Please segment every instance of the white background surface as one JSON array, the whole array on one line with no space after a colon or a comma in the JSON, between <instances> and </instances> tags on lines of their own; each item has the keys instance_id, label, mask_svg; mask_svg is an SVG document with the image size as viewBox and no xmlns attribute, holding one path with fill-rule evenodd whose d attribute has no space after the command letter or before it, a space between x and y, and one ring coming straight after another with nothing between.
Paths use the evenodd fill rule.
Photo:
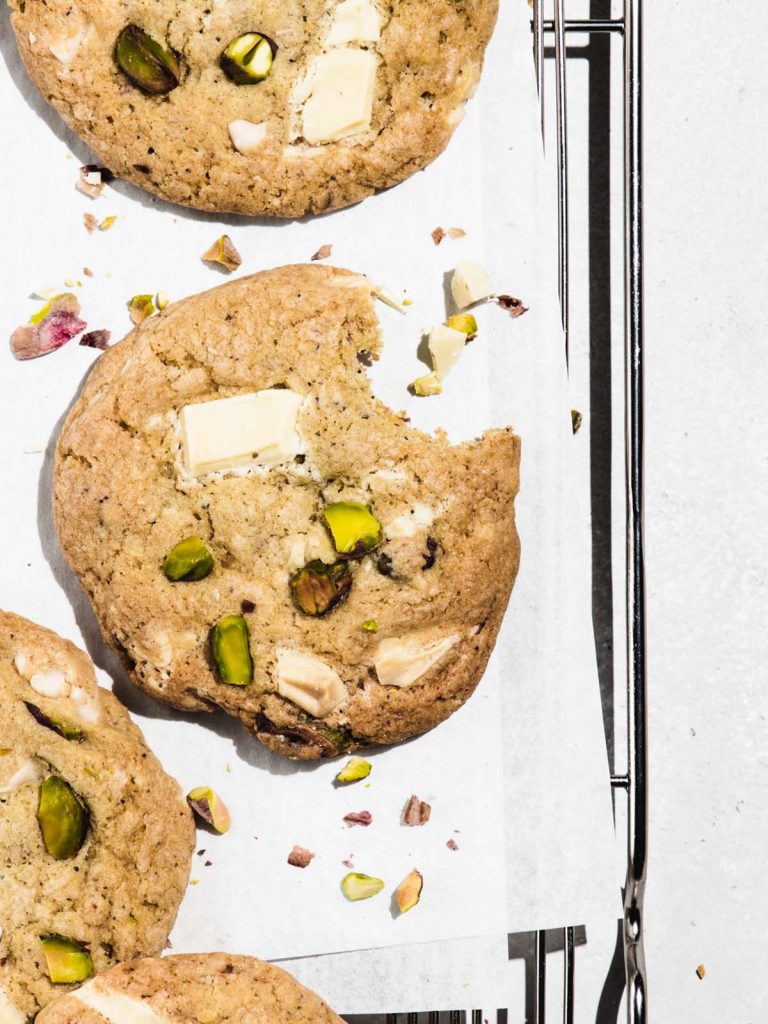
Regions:
<instances>
[{"instance_id":1,"label":"white background surface","mask_svg":"<svg viewBox=\"0 0 768 1024\"><path fill-rule=\"evenodd\" d=\"M553 283L547 275L555 237L536 206L542 180L535 161L538 143L525 6L517 6L518 24L501 26L481 89L449 152L425 174L358 208L306 223L255 226L177 211L120 185L93 204L73 190L78 161L66 159L65 142L83 160L84 149L63 132L55 118L35 119L9 83L8 135L25 143L2 157L6 182L19 187L8 213L10 235L19 241L18 258L8 264L8 326L24 321L35 306L25 297L32 288L70 276L84 281L81 303L90 327L108 326L118 339L128 326L124 303L131 294L166 288L174 298L219 282L197 256L226 227L244 256L243 271L308 258L322 243L333 242L335 259L410 291L417 303L407 321L382 308L386 345L376 384L391 404L407 406L417 424L444 423L454 436L471 436L488 423L513 422L526 439L519 519L525 543L520 581L485 689L452 722L426 739L379 757L368 801L358 787L344 797L390 820L412 788L436 803L436 826L463 827L460 854L438 853L447 869L436 866L419 912L397 923L380 919L378 902L351 908L358 915L332 920L311 886L330 877L348 845L404 874L414 853L433 857L413 832L398 865L395 835L373 851L370 830L344 833L336 818L351 807L330 789L331 766L320 767L329 795L313 818L298 820L313 778L307 771L265 774L264 757L243 755L244 743L227 724L207 731L121 689L155 749L184 786L212 781L232 806L236 825L227 840L204 840L213 867L194 866L199 885L190 890L173 937L175 950L222 946L273 957L390 942L612 918L616 910L606 769L589 635L585 534L579 526L561 455L571 438ZM74 344L37 362L17 365L4 353L6 508L29 509L29 494L39 487L38 520L24 511L6 538L6 575L1 602L84 642L101 668L116 667L96 637L92 616L60 559L49 522L50 435L95 354ZM343 1011L510 1003L517 967L507 966L503 936L474 947L443 943L440 954L421 946L375 955L383 970L369 979L355 956L293 965ZM409 400L403 385L423 369L415 357L419 329L443 317L441 275L463 256L482 256L502 289L522 294L532 312L515 323L497 308L480 312L482 344L470 346L441 400ZM324 851L305 874L285 867L282 859L293 841ZM431 762L458 750L451 779L421 771L419 784L404 785L419 772L419 756ZM500 857L501 779L505 779L510 885L505 885ZM468 239L434 248L428 233L439 223L467 227ZM119 217L111 232L88 236L81 225L84 211ZM264 878L279 869L301 898L283 891L283 902L264 890ZM506 683L502 715L482 709L500 675ZM262 828L258 818L275 808L274 783L287 793L285 813ZM334 845L321 838L323 815L332 799ZM515 134L511 151L495 128L502 116ZM303 928L282 911L302 905L310 920ZM558 551L560 509L568 515L568 543ZM519 112L510 123L506 96L518 95ZM496 741L501 726L508 740L503 766ZM455 803L442 821L441 788ZM461 744L462 719L473 740ZM379 872L356 856L355 868ZM521 57L509 61L510 38ZM82 265L93 267L94 279L83 277ZM254 854L249 832L261 836ZM382 797L379 779L390 785Z\"/></svg>"}]
</instances>

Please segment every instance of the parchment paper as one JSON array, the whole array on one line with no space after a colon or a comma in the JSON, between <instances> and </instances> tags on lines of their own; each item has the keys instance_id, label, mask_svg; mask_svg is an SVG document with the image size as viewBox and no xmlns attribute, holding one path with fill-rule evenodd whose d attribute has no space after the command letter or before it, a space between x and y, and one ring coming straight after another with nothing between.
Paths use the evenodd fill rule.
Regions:
<instances>
[{"instance_id":1,"label":"parchment paper","mask_svg":"<svg viewBox=\"0 0 768 1024\"><path fill-rule=\"evenodd\" d=\"M94 203L74 191L78 165L91 157L38 98L17 65L5 10L0 16L4 68L0 80L6 137L14 142L0 153L0 174L7 197L3 336L38 307L27 296L42 284L76 280L88 328L109 327L118 339L130 327L124 303L133 294L165 289L173 299L220 283L216 273L200 263L199 254L225 230L243 255L242 273L307 259L323 244L333 244L332 263L363 271L413 298L407 317L380 306L386 349L373 374L376 393L423 428L445 427L453 440L474 436L489 425L513 423L523 439L522 486L517 508L523 552L520 574L496 651L474 698L433 733L398 748L374 753L370 788L333 789L334 765L296 766L270 755L224 717L183 717L135 693L102 644L86 599L64 564L52 531L49 507L52 445L58 423L97 354L75 343L35 363L15 364L6 348L1 352L3 525L0 603L81 643L137 718L153 748L185 789L206 782L219 789L236 823L224 839L201 834L190 887L172 937L174 951L223 948L270 958L301 957L289 967L344 1012L470 1006L508 985L505 932L614 918L620 908L607 770L589 613L589 554L584 480L571 480L569 402L554 282L556 243L549 179L541 156L525 2L505 4L478 92L446 153L422 174L358 207L309 221L285 224L206 216L171 207L119 182ZM512 292L531 308L516 321L494 305L479 310L480 330L438 398L411 399L404 386L425 369L417 355L420 332L445 318L443 276L463 257L485 262L500 292ZM347 905L337 887L351 853L355 869L386 878L386 893L363 904ZM395 920L388 905L391 891L413 864L425 875L424 897L414 912ZM422 830L400 826L399 810L412 791L433 804L433 819ZM119 217L111 231L88 236L81 224L83 212ZM287 852L297 842L318 855L304 872L286 865ZM434 245L429 233L438 225L463 227L467 237ZM365 808L375 816L370 828L345 828L342 814ZM306 957L389 945L392 950Z\"/></svg>"}]
</instances>

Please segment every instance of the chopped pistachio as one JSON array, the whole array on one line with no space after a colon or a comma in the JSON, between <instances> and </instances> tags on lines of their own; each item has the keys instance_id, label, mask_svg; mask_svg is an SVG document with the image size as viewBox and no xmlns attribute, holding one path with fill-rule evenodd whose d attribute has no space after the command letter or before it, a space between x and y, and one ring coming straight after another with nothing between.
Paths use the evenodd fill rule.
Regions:
<instances>
[{"instance_id":1,"label":"chopped pistachio","mask_svg":"<svg viewBox=\"0 0 768 1024\"><path fill-rule=\"evenodd\" d=\"M287 858L287 862L289 865L301 868L305 868L309 865L315 854L307 849L298 845L294 845Z\"/></svg>"},{"instance_id":2,"label":"chopped pistachio","mask_svg":"<svg viewBox=\"0 0 768 1024\"><path fill-rule=\"evenodd\" d=\"M218 833L223 834L227 832L231 825L231 819L227 808L216 792L209 787L201 786L195 788L188 793L186 799L195 814Z\"/></svg>"},{"instance_id":3,"label":"chopped pistachio","mask_svg":"<svg viewBox=\"0 0 768 1024\"><path fill-rule=\"evenodd\" d=\"M31 702L25 701L25 705L32 716L40 725L53 731L65 739L80 741L84 739L83 731L79 727L57 719L52 718L46 714L37 706Z\"/></svg>"},{"instance_id":4,"label":"chopped pistachio","mask_svg":"<svg viewBox=\"0 0 768 1024\"><path fill-rule=\"evenodd\" d=\"M447 232L441 227L439 226L431 232L431 236L433 241L436 246L440 244L445 237Z\"/></svg>"},{"instance_id":5,"label":"chopped pistachio","mask_svg":"<svg viewBox=\"0 0 768 1024\"><path fill-rule=\"evenodd\" d=\"M372 768L371 763L360 757L354 756L347 763L336 776L336 781L342 783L352 783L364 779L370 775Z\"/></svg>"},{"instance_id":6,"label":"chopped pistachio","mask_svg":"<svg viewBox=\"0 0 768 1024\"><path fill-rule=\"evenodd\" d=\"M217 239L201 257L203 261L215 263L223 267L230 272L238 268L242 263L241 257L228 235L224 234Z\"/></svg>"},{"instance_id":7,"label":"chopped pistachio","mask_svg":"<svg viewBox=\"0 0 768 1024\"><path fill-rule=\"evenodd\" d=\"M373 633L378 632L378 626L375 619L367 619L362 622L361 627L364 631Z\"/></svg>"},{"instance_id":8,"label":"chopped pistachio","mask_svg":"<svg viewBox=\"0 0 768 1024\"><path fill-rule=\"evenodd\" d=\"M80 307L75 294L68 292L54 296L39 312L33 315L30 323L16 329L11 337L11 346L15 358L21 360L36 358L58 349L84 330L88 324L79 317Z\"/></svg>"},{"instance_id":9,"label":"chopped pistachio","mask_svg":"<svg viewBox=\"0 0 768 1024\"><path fill-rule=\"evenodd\" d=\"M239 85L255 84L264 80L269 74L278 49L277 44L268 37L256 32L250 32L241 35L232 40L221 55L220 65L229 79Z\"/></svg>"},{"instance_id":10,"label":"chopped pistachio","mask_svg":"<svg viewBox=\"0 0 768 1024\"><path fill-rule=\"evenodd\" d=\"M132 297L129 301L129 309L130 317L133 323L138 326L146 319L154 314L156 310L153 301L153 296L149 294L140 294Z\"/></svg>"},{"instance_id":11,"label":"chopped pistachio","mask_svg":"<svg viewBox=\"0 0 768 1024\"><path fill-rule=\"evenodd\" d=\"M416 379L408 386L413 394L419 397L424 397L438 395L442 393L442 386L440 378L434 370Z\"/></svg>"},{"instance_id":12,"label":"chopped pistachio","mask_svg":"<svg viewBox=\"0 0 768 1024\"><path fill-rule=\"evenodd\" d=\"M173 90L179 84L181 75L179 59L173 51L165 49L142 29L134 24L129 24L122 29L118 37L115 50L115 58L118 65L131 82L143 91L151 95L163 95Z\"/></svg>"},{"instance_id":13,"label":"chopped pistachio","mask_svg":"<svg viewBox=\"0 0 768 1024\"><path fill-rule=\"evenodd\" d=\"M359 557L374 549L381 542L383 534L380 522L372 513L370 506L362 503L346 501L333 503L323 508L323 515L332 537L337 552L351 558Z\"/></svg>"},{"instance_id":14,"label":"chopped pistachio","mask_svg":"<svg viewBox=\"0 0 768 1024\"><path fill-rule=\"evenodd\" d=\"M98 226L100 231L105 232L111 229L117 219L117 215L113 215L104 218L100 221Z\"/></svg>"},{"instance_id":15,"label":"chopped pistachio","mask_svg":"<svg viewBox=\"0 0 768 1024\"><path fill-rule=\"evenodd\" d=\"M383 889L385 884L383 880L362 873L350 872L342 878L341 887L346 898L351 901L358 901L370 898L378 893Z\"/></svg>"},{"instance_id":16,"label":"chopped pistachio","mask_svg":"<svg viewBox=\"0 0 768 1024\"><path fill-rule=\"evenodd\" d=\"M312 256L310 261L318 261L326 259L330 257L332 253L332 246L329 244L323 244Z\"/></svg>"},{"instance_id":17,"label":"chopped pistachio","mask_svg":"<svg viewBox=\"0 0 768 1024\"><path fill-rule=\"evenodd\" d=\"M497 295L496 300L498 305L509 313L511 317L516 318L528 311L528 307L525 307L522 301L510 295Z\"/></svg>"},{"instance_id":18,"label":"chopped pistachio","mask_svg":"<svg viewBox=\"0 0 768 1024\"><path fill-rule=\"evenodd\" d=\"M404 913L416 906L418 904L423 887L423 877L418 870L412 869L409 873L396 889L395 894L396 903L400 913Z\"/></svg>"},{"instance_id":19,"label":"chopped pistachio","mask_svg":"<svg viewBox=\"0 0 768 1024\"><path fill-rule=\"evenodd\" d=\"M218 621L213 628L211 638L212 655L221 681L226 684L242 686L249 685L253 678L253 663L250 651L248 628L244 618L239 615L229 615Z\"/></svg>"},{"instance_id":20,"label":"chopped pistachio","mask_svg":"<svg viewBox=\"0 0 768 1024\"><path fill-rule=\"evenodd\" d=\"M47 935L40 937L47 968L48 976L51 982L55 984L70 984L82 982L93 974L93 965L91 957L87 949L79 943L59 935Z\"/></svg>"},{"instance_id":21,"label":"chopped pistachio","mask_svg":"<svg viewBox=\"0 0 768 1024\"><path fill-rule=\"evenodd\" d=\"M57 776L51 776L40 785L37 816L44 844L48 853L56 860L68 859L76 855L84 843L88 826L88 815L83 805L68 784Z\"/></svg>"},{"instance_id":22,"label":"chopped pistachio","mask_svg":"<svg viewBox=\"0 0 768 1024\"><path fill-rule=\"evenodd\" d=\"M111 331L104 329L98 329L87 333L82 336L79 342L80 345L101 350L105 350L109 347L109 343L111 336Z\"/></svg>"},{"instance_id":23,"label":"chopped pistachio","mask_svg":"<svg viewBox=\"0 0 768 1024\"><path fill-rule=\"evenodd\" d=\"M463 313L451 315L446 322L446 326L462 332L470 338L474 338L478 330L478 324L473 314Z\"/></svg>"},{"instance_id":24,"label":"chopped pistachio","mask_svg":"<svg viewBox=\"0 0 768 1024\"><path fill-rule=\"evenodd\" d=\"M328 613L345 599L352 584L352 574L347 563L341 560L329 565L318 558L311 561L291 575L289 582L292 601L296 608L308 615L321 616Z\"/></svg>"},{"instance_id":25,"label":"chopped pistachio","mask_svg":"<svg viewBox=\"0 0 768 1024\"><path fill-rule=\"evenodd\" d=\"M214 566L214 559L206 544L199 537L193 536L181 541L169 552L163 563L163 571L166 577L172 582L185 581L197 581L209 576Z\"/></svg>"}]
</instances>

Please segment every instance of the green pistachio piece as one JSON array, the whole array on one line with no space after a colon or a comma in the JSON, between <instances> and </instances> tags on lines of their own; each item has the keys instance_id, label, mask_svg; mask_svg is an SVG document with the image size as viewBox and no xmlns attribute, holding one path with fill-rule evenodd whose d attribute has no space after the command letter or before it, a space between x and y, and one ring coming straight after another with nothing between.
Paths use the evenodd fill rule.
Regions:
<instances>
[{"instance_id":1,"label":"green pistachio piece","mask_svg":"<svg viewBox=\"0 0 768 1024\"><path fill-rule=\"evenodd\" d=\"M467 313L461 313L450 316L446 322L446 326L464 333L470 338L474 337L478 331L478 325L474 315Z\"/></svg>"},{"instance_id":2,"label":"green pistachio piece","mask_svg":"<svg viewBox=\"0 0 768 1024\"><path fill-rule=\"evenodd\" d=\"M302 568L293 573L289 580L289 584L292 600L296 608L308 615L315 616L325 615L344 600L348 593L352 584L352 574L346 562L340 561L329 565L318 558L309 562Z\"/></svg>"},{"instance_id":3,"label":"green pistachio piece","mask_svg":"<svg viewBox=\"0 0 768 1024\"><path fill-rule=\"evenodd\" d=\"M25 705L32 716L39 724L57 733L65 739L80 741L84 739L84 733L79 727L51 717L46 714L38 707L32 703L25 701Z\"/></svg>"},{"instance_id":4,"label":"green pistachio piece","mask_svg":"<svg viewBox=\"0 0 768 1024\"><path fill-rule=\"evenodd\" d=\"M372 769L371 763L359 757L356 756L349 759L347 763L336 776L336 781L343 783L349 783L361 780L369 775Z\"/></svg>"},{"instance_id":5,"label":"green pistachio piece","mask_svg":"<svg viewBox=\"0 0 768 1024\"><path fill-rule=\"evenodd\" d=\"M229 615L218 621L213 628L211 639L212 654L221 681L226 684L242 686L249 685L253 678L253 663L250 651L248 628L245 619L239 615Z\"/></svg>"},{"instance_id":6,"label":"green pistachio piece","mask_svg":"<svg viewBox=\"0 0 768 1024\"><path fill-rule=\"evenodd\" d=\"M44 844L48 853L56 860L68 859L76 855L82 846L88 829L88 816L85 808L69 785L62 779L57 776L49 776L40 786L37 816Z\"/></svg>"},{"instance_id":7,"label":"green pistachio piece","mask_svg":"<svg viewBox=\"0 0 768 1024\"><path fill-rule=\"evenodd\" d=\"M142 29L133 23L123 28L118 36L115 51L115 57L117 64L134 85L150 95L160 95L168 93L178 86L180 79L180 65L177 55L170 50L166 50Z\"/></svg>"},{"instance_id":8,"label":"green pistachio piece","mask_svg":"<svg viewBox=\"0 0 768 1024\"><path fill-rule=\"evenodd\" d=\"M180 542L169 552L163 563L163 571L166 577L172 582L185 581L196 581L204 578L210 574L214 565L213 556L203 540L196 536L192 536Z\"/></svg>"},{"instance_id":9,"label":"green pistachio piece","mask_svg":"<svg viewBox=\"0 0 768 1024\"><path fill-rule=\"evenodd\" d=\"M409 386L409 388L413 394L419 397L426 397L442 394L442 386L440 378L435 371L432 371L414 380Z\"/></svg>"},{"instance_id":10,"label":"green pistachio piece","mask_svg":"<svg viewBox=\"0 0 768 1024\"><path fill-rule=\"evenodd\" d=\"M378 893L383 889L385 884L383 880L357 872L350 872L342 878L341 886L343 893L349 901L357 901L370 898Z\"/></svg>"},{"instance_id":11,"label":"green pistachio piece","mask_svg":"<svg viewBox=\"0 0 768 1024\"><path fill-rule=\"evenodd\" d=\"M356 502L338 502L324 507L323 514L329 529L337 552L348 557L360 557L377 546L382 541L382 527L368 505Z\"/></svg>"},{"instance_id":12,"label":"green pistachio piece","mask_svg":"<svg viewBox=\"0 0 768 1024\"><path fill-rule=\"evenodd\" d=\"M215 791L209 787L201 786L193 789L187 795L187 801L192 809L205 823L209 825L219 834L227 833L231 825L231 819L227 807Z\"/></svg>"},{"instance_id":13,"label":"green pistachio piece","mask_svg":"<svg viewBox=\"0 0 768 1024\"><path fill-rule=\"evenodd\" d=\"M268 75L278 48L274 41L259 33L250 32L239 36L232 40L221 55L220 64L226 75L234 82L239 85L255 84L264 80Z\"/></svg>"},{"instance_id":14,"label":"green pistachio piece","mask_svg":"<svg viewBox=\"0 0 768 1024\"><path fill-rule=\"evenodd\" d=\"M372 619L367 619L362 622L361 627L364 631L374 633L378 632L378 626L376 620Z\"/></svg>"},{"instance_id":15,"label":"green pistachio piece","mask_svg":"<svg viewBox=\"0 0 768 1024\"><path fill-rule=\"evenodd\" d=\"M40 939L46 962L48 975L51 982L55 984L70 984L85 981L93 972L93 965L91 957L87 949L78 943L59 935L40 936Z\"/></svg>"}]
</instances>

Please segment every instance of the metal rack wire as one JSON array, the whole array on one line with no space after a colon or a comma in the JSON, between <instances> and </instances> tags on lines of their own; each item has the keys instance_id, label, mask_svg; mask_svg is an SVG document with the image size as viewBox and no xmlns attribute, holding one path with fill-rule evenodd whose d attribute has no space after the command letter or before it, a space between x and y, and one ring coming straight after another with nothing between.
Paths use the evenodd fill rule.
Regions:
<instances>
[{"instance_id":1,"label":"metal rack wire","mask_svg":"<svg viewBox=\"0 0 768 1024\"><path fill-rule=\"evenodd\" d=\"M611 36L620 39L623 65L623 277L624 433L626 497L626 674L627 728L626 763L610 778L614 794L626 794L627 863L621 936L613 966L623 966L627 1024L647 1024L647 987L644 955L643 900L647 861L647 780L644 563L643 556L643 304L642 223L642 0L624 0L622 15L611 17L612 0L591 0L590 18L566 19L566 0L532 0L533 52L541 110L542 135L546 146L555 144L559 240L558 263L559 294L566 351L569 355L570 305L569 284L570 254L567 86L568 37L572 35ZM526 998L526 1024L548 1024L546 1007L547 953L563 950L562 1024L573 1024L575 1011L575 949L584 931L571 926L520 937L533 947L524 955L531 970ZM485 1024L482 1010L467 1014L456 1011L353 1017L354 1024ZM555 107L554 141L550 138L548 109L544 96L545 59L554 59ZM619 997L616 993L608 1016L598 1008L597 1024L616 1020ZM498 1010L496 1024L507 1024L507 1010ZM545 49L545 39L553 39L554 48Z\"/></svg>"}]
</instances>

